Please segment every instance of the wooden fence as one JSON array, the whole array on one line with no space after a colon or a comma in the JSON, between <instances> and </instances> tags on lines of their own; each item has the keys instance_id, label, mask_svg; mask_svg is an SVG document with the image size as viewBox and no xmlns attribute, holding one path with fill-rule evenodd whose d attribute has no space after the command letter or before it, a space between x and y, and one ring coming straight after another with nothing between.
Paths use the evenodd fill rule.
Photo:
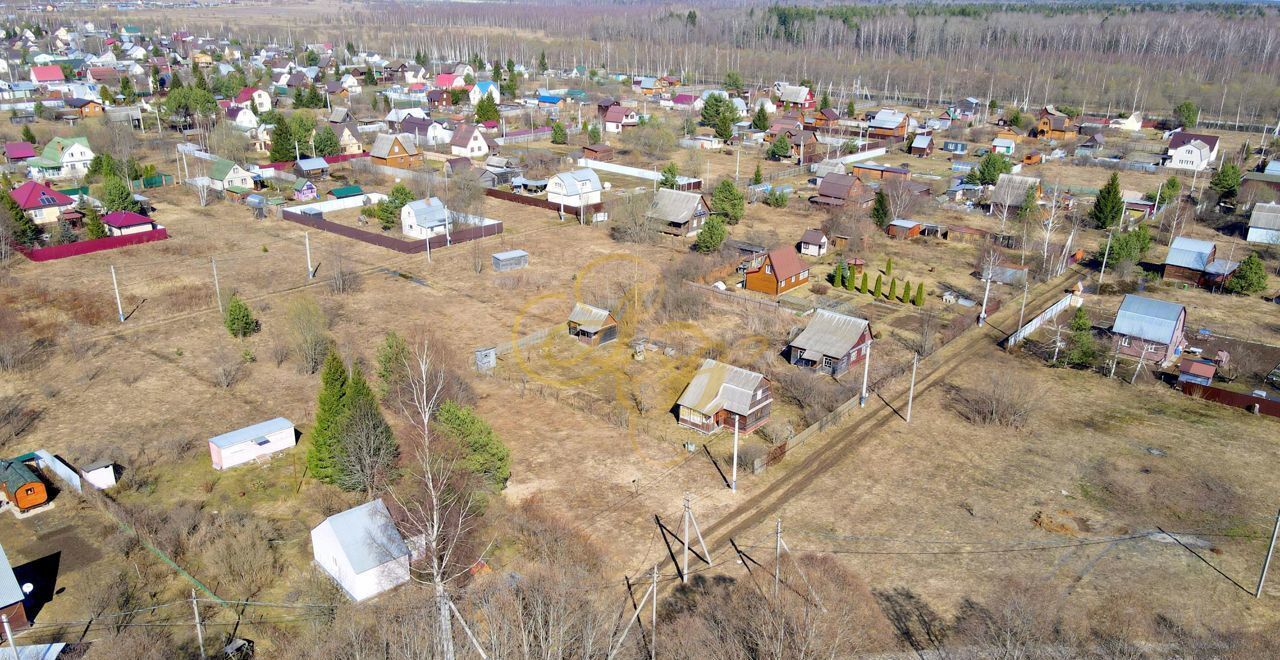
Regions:
<instances>
[{"instance_id":1,"label":"wooden fence","mask_svg":"<svg viewBox=\"0 0 1280 660\"><path fill-rule=\"evenodd\" d=\"M555 333L559 331L567 331L565 323L559 323L548 327L540 329L511 341L502 343L494 347L496 354L500 356L513 352L518 348L523 348L543 340Z\"/></svg>"}]
</instances>

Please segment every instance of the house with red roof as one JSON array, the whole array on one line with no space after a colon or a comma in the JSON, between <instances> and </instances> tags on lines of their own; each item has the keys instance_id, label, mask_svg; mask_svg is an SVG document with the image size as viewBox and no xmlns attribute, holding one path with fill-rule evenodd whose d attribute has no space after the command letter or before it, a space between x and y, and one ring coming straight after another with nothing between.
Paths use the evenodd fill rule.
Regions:
<instances>
[{"instance_id":1,"label":"house with red roof","mask_svg":"<svg viewBox=\"0 0 1280 660\"><path fill-rule=\"evenodd\" d=\"M55 224L62 218L64 213L73 211L76 201L70 197L53 189L45 184L33 181L27 181L8 193L36 224Z\"/></svg>"},{"instance_id":2,"label":"house with red roof","mask_svg":"<svg viewBox=\"0 0 1280 660\"><path fill-rule=\"evenodd\" d=\"M744 286L748 290L775 296L805 285L809 280L809 266L800 259L798 254L793 247L775 248L762 256L755 257L747 269Z\"/></svg>"},{"instance_id":3,"label":"house with red roof","mask_svg":"<svg viewBox=\"0 0 1280 660\"><path fill-rule=\"evenodd\" d=\"M54 65L48 65L44 66L35 66L31 67L30 73L31 83L38 85L45 85L63 82L66 80L63 71L60 66Z\"/></svg>"},{"instance_id":4,"label":"house with red roof","mask_svg":"<svg viewBox=\"0 0 1280 660\"><path fill-rule=\"evenodd\" d=\"M23 162L36 156L34 147L31 143L23 141L17 141L15 142L6 142L4 145L4 156L7 162L12 163Z\"/></svg>"},{"instance_id":5,"label":"house with red roof","mask_svg":"<svg viewBox=\"0 0 1280 660\"><path fill-rule=\"evenodd\" d=\"M100 219L110 236L121 236L149 231L158 227L152 219L137 213L129 211L116 211L107 214Z\"/></svg>"},{"instance_id":6,"label":"house with red roof","mask_svg":"<svg viewBox=\"0 0 1280 660\"><path fill-rule=\"evenodd\" d=\"M460 89L465 88L466 84L463 76L459 76L451 73L442 73L435 76L434 86L439 89Z\"/></svg>"},{"instance_id":7,"label":"house with red roof","mask_svg":"<svg viewBox=\"0 0 1280 660\"><path fill-rule=\"evenodd\" d=\"M252 109L258 116L272 109L272 100L270 95L267 91L252 87L244 87L237 95L234 100L234 104L244 108Z\"/></svg>"}]
</instances>

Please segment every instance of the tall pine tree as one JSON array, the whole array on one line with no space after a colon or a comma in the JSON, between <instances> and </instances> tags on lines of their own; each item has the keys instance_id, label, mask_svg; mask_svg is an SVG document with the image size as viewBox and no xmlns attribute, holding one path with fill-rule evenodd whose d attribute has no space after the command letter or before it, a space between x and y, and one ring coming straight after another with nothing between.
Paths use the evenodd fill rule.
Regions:
<instances>
[{"instance_id":1,"label":"tall pine tree","mask_svg":"<svg viewBox=\"0 0 1280 660\"><path fill-rule=\"evenodd\" d=\"M1089 215L1090 220L1099 228L1106 229L1117 225L1123 217L1124 203L1117 173L1112 173L1108 182L1099 192Z\"/></svg>"},{"instance_id":2,"label":"tall pine tree","mask_svg":"<svg viewBox=\"0 0 1280 660\"><path fill-rule=\"evenodd\" d=\"M321 388L318 398L317 410L312 432L312 443L307 455L307 466L312 476L325 483L334 483L338 473L339 444L338 429L340 419L345 411L344 400L348 379L347 369L335 350L331 349L324 362L321 375Z\"/></svg>"}]
</instances>

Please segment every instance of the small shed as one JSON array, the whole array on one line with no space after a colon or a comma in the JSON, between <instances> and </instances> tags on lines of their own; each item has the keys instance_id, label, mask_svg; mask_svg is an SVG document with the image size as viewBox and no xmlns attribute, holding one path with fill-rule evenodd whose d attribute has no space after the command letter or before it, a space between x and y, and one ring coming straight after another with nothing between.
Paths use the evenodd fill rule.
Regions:
<instances>
[{"instance_id":1,"label":"small shed","mask_svg":"<svg viewBox=\"0 0 1280 660\"><path fill-rule=\"evenodd\" d=\"M603 309L582 303L576 303L569 316L567 323L569 334L585 344L596 346L615 340L617 336L617 321L608 310Z\"/></svg>"},{"instance_id":2,"label":"small shed","mask_svg":"<svg viewBox=\"0 0 1280 660\"><path fill-rule=\"evenodd\" d=\"M799 242L799 252L807 256L820 257L826 254L829 242L825 234L819 229L810 228L805 231Z\"/></svg>"},{"instance_id":3,"label":"small shed","mask_svg":"<svg viewBox=\"0 0 1280 660\"><path fill-rule=\"evenodd\" d=\"M19 510L24 512L44 504L48 502L48 492L45 484L34 470L24 462L17 460L0 460L0 495Z\"/></svg>"},{"instance_id":4,"label":"small shed","mask_svg":"<svg viewBox=\"0 0 1280 660\"><path fill-rule=\"evenodd\" d=\"M327 176L330 169L329 164L322 158L315 157L300 159L295 165L295 172L299 177L317 178L323 178Z\"/></svg>"},{"instance_id":5,"label":"small shed","mask_svg":"<svg viewBox=\"0 0 1280 660\"><path fill-rule=\"evenodd\" d=\"M886 227L886 232L891 238L900 239L908 239L920 235L923 225L919 222L911 220L899 219L894 219Z\"/></svg>"},{"instance_id":6,"label":"small shed","mask_svg":"<svg viewBox=\"0 0 1280 660\"><path fill-rule=\"evenodd\" d=\"M946 152L958 155L962 155L966 153L968 149L968 145L966 143L959 141L944 141L943 143L942 150Z\"/></svg>"},{"instance_id":7,"label":"small shed","mask_svg":"<svg viewBox=\"0 0 1280 660\"><path fill-rule=\"evenodd\" d=\"M357 185L351 185L335 188L329 191L328 195L336 199L343 199L360 196L364 194L363 189Z\"/></svg>"},{"instance_id":8,"label":"small shed","mask_svg":"<svg viewBox=\"0 0 1280 660\"><path fill-rule=\"evenodd\" d=\"M614 158L615 152L613 148L604 144L593 144L583 148L583 157L602 162L612 162Z\"/></svg>"},{"instance_id":9,"label":"small shed","mask_svg":"<svg viewBox=\"0 0 1280 660\"><path fill-rule=\"evenodd\" d=\"M131 211L114 211L100 218L109 236L120 236L145 232L156 228L155 222L150 218Z\"/></svg>"},{"instance_id":10,"label":"small shed","mask_svg":"<svg viewBox=\"0 0 1280 660\"><path fill-rule=\"evenodd\" d=\"M209 446L213 467L218 470L222 470L266 457L294 446L297 442L293 422L281 417L266 421L209 439Z\"/></svg>"},{"instance_id":11,"label":"small shed","mask_svg":"<svg viewBox=\"0 0 1280 660\"><path fill-rule=\"evenodd\" d=\"M1188 382L1207 386L1212 384L1217 368L1212 361L1206 360L1184 359L1179 365L1178 383Z\"/></svg>"},{"instance_id":12,"label":"small shed","mask_svg":"<svg viewBox=\"0 0 1280 660\"><path fill-rule=\"evenodd\" d=\"M314 560L318 566L332 577L349 597L356 601L365 600L410 580L411 550L391 518L390 512L383 500L377 499L328 517L311 531Z\"/></svg>"},{"instance_id":13,"label":"small shed","mask_svg":"<svg viewBox=\"0 0 1280 660\"><path fill-rule=\"evenodd\" d=\"M910 154L915 156L922 157L928 156L932 154L934 147L933 137L929 134L921 134L914 137L910 146Z\"/></svg>"},{"instance_id":14,"label":"small shed","mask_svg":"<svg viewBox=\"0 0 1280 660\"><path fill-rule=\"evenodd\" d=\"M117 480L117 466L115 462L110 460L101 460L90 464L81 469L84 479L94 486L100 489L106 489L115 485Z\"/></svg>"},{"instance_id":15,"label":"small shed","mask_svg":"<svg viewBox=\"0 0 1280 660\"><path fill-rule=\"evenodd\" d=\"M527 252L519 249L515 249L492 254L492 266L495 272L503 272L525 268L528 264L529 256Z\"/></svg>"}]
</instances>

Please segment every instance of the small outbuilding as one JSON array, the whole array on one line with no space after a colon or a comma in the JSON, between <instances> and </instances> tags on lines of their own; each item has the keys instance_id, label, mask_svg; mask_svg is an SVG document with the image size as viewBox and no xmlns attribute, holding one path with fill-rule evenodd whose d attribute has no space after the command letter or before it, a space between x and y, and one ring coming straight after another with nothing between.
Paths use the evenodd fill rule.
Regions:
<instances>
[{"instance_id":1,"label":"small outbuilding","mask_svg":"<svg viewBox=\"0 0 1280 660\"><path fill-rule=\"evenodd\" d=\"M617 321L608 310L603 309L582 303L576 303L570 314L567 322L569 334L585 344L595 346L615 340L617 336Z\"/></svg>"},{"instance_id":2,"label":"small outbuilding","mask_svg":"<svg viewBox=\"0 0 1280 660\"><path fill-rule=\"evenodd\" d=\"M209 439L209 446L213 467L218 470L223 470L249 462L265 458L296 445L295 427L289 420L279 417Z\"/></svg>"},{"instance_id":3,"label":"small outbuilding","mask_svg":"<svg viewBox=\"0 0 1280 660\"><path fill-rule=\"evenodd\" d=\"M1272 245L1280 245L1280 204L1272 203L1259 203L1254 206L1250 216L1246 242Z\"/></svg>"},{"instance_id":4,"label":"small outbuilding","mask_svg":"<svg viewBox=\"0 0 1280 660\"><path fill-rule=\"evenodd\" d=\"M893 219L886 227L886 232L891 238L900 239L908 239L919 235L923 229L922 223L916 221L903 219Z\"/></svg>"},{"instance_id":5,"label":"small outbuilding","mask_svg":"<svg viewBox=\"0 0 1280 660\"><path fill-rule=\"evenodd\" d=\"M145 232L156 228L156 223L150 218L131 211L115 211L102 216L101 220L109 236L121 236Z\"/></svg>"},{"instance_id":6,"label":"small outbuilding","mask_svg":"<svg viewBox=\"0 0 1280 660\"><path fill-rule=\"evenodd\" d=\"M0 496L23 513L42 505L49 501L46 485L31 467L25 463L17 460L0 460Z\"/></svg>"},{"instance_id":7,"label":"small outbuilding","mask_svg":"<svg viewBox=\"0 0 1280 660\"><path fill-rule=\"evenodd\" d=\"M1215 363L1209 360L1183 359L1179 365L1178 383L1192 383L1205 386L1212 385L1217 367Z\"/></svg>"},{"instance_id":8,"label":"small outbuilding","mask_svg":"<svg viewBox=\"0 0 1280 660\"><path fill-rule=\"evenodd\" d=\"M108 460L101 460L90 464L81 469L81 473L84 479L99 489L106 489L115 485L117 480L117 465L114 461Z\"/></svg>"},{"instance_id":9,"label":"small outbuilding","mask_svg":"<svg viewBox=\"0 0 1280 660\"><path fill-rule=\"evenodd\" d=\"M296 162L295 167L295 172L299 177L316 178L323 178L328 176L330 169L329 165L324 158L316 157L302 159Z\"/></svg>"},{"instance_id":10,"label":"small outbuilding","mask_svg":"<svg viewBox=\"0 0 1280 660\"><path fill-rule=\"evenodd\" d=\"M332 577L349 597L358 602L373 597L410 580L410 548L392 519L386 504L380 498L328 517L311 531L314 560L319 567Z\"/></svg>"},{"instance_id":11,"label":"small outbuilding","mask_svg":"<svg viewBox=\"0 0 1280 660\"><path fill-rule=\"evenodd\" d=\"M798 245L800 253L807 256L820 257L827 253L829 242L823 231L819 229L810 228L805 231L800 240Z\"/></svg>"},{"instance_id":12,"label":"small outbuilding","mask_svg":"<svg viewBox=\"0 0 1280 660\"><path fill-rule=\"evenodd\" d=\"M503 272L520 269L527 267L529 258L529 254L525 250L515 249L492 254L492 266L495 272Z\"/></svg>"}]
</instances>

